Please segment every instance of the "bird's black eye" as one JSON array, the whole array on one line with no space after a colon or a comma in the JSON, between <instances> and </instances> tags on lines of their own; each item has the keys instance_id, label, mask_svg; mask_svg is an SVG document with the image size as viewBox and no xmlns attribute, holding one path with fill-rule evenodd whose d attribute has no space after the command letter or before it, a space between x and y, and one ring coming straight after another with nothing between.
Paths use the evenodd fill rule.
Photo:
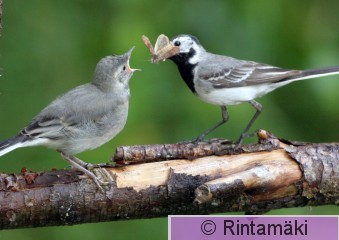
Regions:
<instances>
[{"instance_id":1,"label":"bird's black eye","mask_svg":"<svg viewBox=\"0 0 339 240\"><path fill-rule=\"evenodd\" d=\"M176 46L180 46L181 44L181 42L179 41L175 41L174 44Z\"/></svg>"},{"instance_id":2,"label":"bird's black eye","mask_svg":"<svg viewBox=\"0 0 339 240\"><path fill-rule=\"evenodd\" d=\"M126 66L123 66L123 71L127 70L126 69Z\"/></svg>"}]
</instances>

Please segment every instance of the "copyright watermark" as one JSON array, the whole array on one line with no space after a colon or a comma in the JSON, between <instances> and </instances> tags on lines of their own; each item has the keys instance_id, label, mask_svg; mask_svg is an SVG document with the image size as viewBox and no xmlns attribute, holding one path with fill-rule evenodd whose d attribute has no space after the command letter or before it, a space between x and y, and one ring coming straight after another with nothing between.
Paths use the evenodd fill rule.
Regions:
<instances>
[{"instance_id":1,"label":"copyright watermark","mask_svg":"<svg viewBox=\"0 0 339 240\"><path fill-rule=\"evenodd\" d=\"M251 216L170 216L169 223L169 240L194 240L198 239L215 240L225 239L230 240L248 240L252 239L271 240L283 240L287 239L292 240L317 240L321 239L332 240L339 240L339 218L335 216Z\"/></svg>"},{"instance_id":2,"label":"copyright watermark","mask_svg":"<svg viewBox=\"0 0 339 240\"><path fill-rule=\"evenodd\" d=\"M216 230L216 224L211 220L206 220L202 222L201 227L201 232L205 235L212 235Z\"/></svg>"}]
</instances>

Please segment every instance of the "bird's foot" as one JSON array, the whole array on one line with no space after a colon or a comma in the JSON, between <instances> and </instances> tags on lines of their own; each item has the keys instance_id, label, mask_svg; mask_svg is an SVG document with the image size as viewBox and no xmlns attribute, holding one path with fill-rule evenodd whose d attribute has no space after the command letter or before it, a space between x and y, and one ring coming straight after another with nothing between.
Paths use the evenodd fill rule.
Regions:
<instances>
[{"instance_id":1,"label":"bird's foot","mask_svg":"<svg viewBox=\"0 0 339 240\"><path fill-rule=\"evenodd\" d=\"M196 139L188 140L180 141L176 143L178 144L196 144L200 142L201 142L205 141L203 140L205 136L205 134L201 134L203 135L199 135Z\"/></svg>"},{"instance_id":2,"label":"bird's foot","mask_svg":"<svg viewBox=\"0 0 339 240\"><path fill-rule=\"evenodd\" d=\"M196 140L197 139L192 139L194 140L185 140L174 143L176 144L193 144L197 143Z\"/></svg>"},{"instance_id":3,"label":"bird's foot","mask_svg":"<svg viewBox=\"0 0 339 240\"><path fill-rule=\"evenodd\" d=\"M103 188L103 186L105 186L109 185L112 181L112 180L109 173L105 169L101 169L100 167L101 164L95 165L97 164L90 164L83 161L73 156L66 155L65 153L61 152L61 154L62 158L69 162L73 168L74 168L81 171L90 178L92 179L97 186L101 192L105 192ZM111 180L107 182L100 179L93 173L94 168L99 168L99 171L101 170L100 175L104 175L110 179Z\"/></svg>"},{"instance_id":4,"label":"bird's foot","mask_svg":"<svg viewBox=\"0 0 339 240\"><path fill-rule=\"evenodd\" d=\"M185 140L177 142L176 144L197 144L204 141L203 138L205 137L200 138L200 135L198 138L190 140Z\"/></svg>"},{"instance_id":5,"label":"bird's foot","mask_svg":"<svg viewBox=\"0 0 339 240\"><path fill-rule=\"evenodd\" d=\"M197 145L212 144L216 143L220 144L224 144L231 145L232 143L232 141L224 138L215 138L205 139L205 140L198 137L197 139L181 141L176 143L177 144L192 144Z\"/></svg>"},{"instance_id":6,"label":"bird's foot","mask_svg":"<svg viewBox=\"0 0 339 240\"><path fill-rule=\"evenodd\" d=\"M257 129L256 131L252 133L244 132L240 135L239 139L233 144L235 144L234 149L238 149L242 144L245 138L253 137L257 135L258 131Z\"/></svg>"},{"instance_id":7,"label":"bird's foot","mask_svg":"<svg viewBox=\"0 0 339 240\"><path fill-rule=\"evenodd\" d=\"M203 142L205 137L205 136L210 132L206 133L207 132L203 133L196 138L197 139L192 140L193 143L196 143Z\"/></svg>"}]
</instances>

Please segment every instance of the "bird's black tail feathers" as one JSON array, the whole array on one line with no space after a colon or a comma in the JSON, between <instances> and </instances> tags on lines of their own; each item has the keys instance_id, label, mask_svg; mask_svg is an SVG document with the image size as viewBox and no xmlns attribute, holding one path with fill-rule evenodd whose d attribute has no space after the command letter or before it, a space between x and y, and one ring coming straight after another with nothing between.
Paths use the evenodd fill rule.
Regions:
<instances>
[{"instance_id":1,"label":"bird's black tail feathers","mask_svg":"<svg viewBox=\"0 0 339 240\"><path fill-rule=\"evenodd\" d=\"M339 66L335 66L333 67L322 68L314 69L309 69L303 70L299 76L292 77L292 78L301 80L305 79L314 78L325 76L334 75L339 74Z\"/></svg>"},{"instance_id":2,"label":"bird's black tail feathers","mask_svg":"<svg viewBox=\"0 0 339 240\"><path fill-rule=\"evenodd\" d=\"M1 156L13 150L22 146L24 142L28 139L28 138L29 137L24 135L20 133L19 134L15 136L4 141L0 142L0 156Z\"/></svg>"}]
</instances>

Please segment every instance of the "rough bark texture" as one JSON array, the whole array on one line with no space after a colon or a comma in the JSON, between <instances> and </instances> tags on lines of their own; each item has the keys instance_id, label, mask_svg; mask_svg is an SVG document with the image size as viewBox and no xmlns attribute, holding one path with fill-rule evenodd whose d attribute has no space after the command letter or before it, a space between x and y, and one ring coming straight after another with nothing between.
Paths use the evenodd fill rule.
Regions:
<instances>
[{"instance_id":1,"label":"rough bark texture","mask_svg":"<svg viewBox=\"0 0 339 240\"><path fill-rule=\"evenodd\" d=\"M20 174L0 174L0 229L46 226L67 225L89 222L110 221L114 220L159 217L171 214L208 214L220 212L239 211L256 214L279 208L310 205L339 204L339 144L315 144L299 143L280 140L264 131L259 131L259 144L247 145L234 151L231 144L221 140L213 140L208 143L180 143L178 152L178 144L170 145L157 145L126 147L118 148L115 158L120 163L131 165L93 169L96 175L106 181L111 180L104 193L98 190L95 184L81 173L74 170L58 170L40 173L32 173L24 169ZM152 154L145 154L145 149ZM177 152L180 159L175 158Z\"/></svg>"},{"instance_id":2,"label":"rough bark texture","mask_svg":"<svg viewBox=\"0 0 339 240\"><path fill-rule=\"evenodd\" d=\"M172 159L193 159L205 156L215 155L222 154L228 150L232 150L232 146L228 140L222 139L210 139L203 142L194 143L190 142L184 142L173 144L142 145L130 146L125 146L117 147L116 152L112 160L120 165L128 165L132 164L149 162L164 161Z\"/></svg>"}]
</instances>

